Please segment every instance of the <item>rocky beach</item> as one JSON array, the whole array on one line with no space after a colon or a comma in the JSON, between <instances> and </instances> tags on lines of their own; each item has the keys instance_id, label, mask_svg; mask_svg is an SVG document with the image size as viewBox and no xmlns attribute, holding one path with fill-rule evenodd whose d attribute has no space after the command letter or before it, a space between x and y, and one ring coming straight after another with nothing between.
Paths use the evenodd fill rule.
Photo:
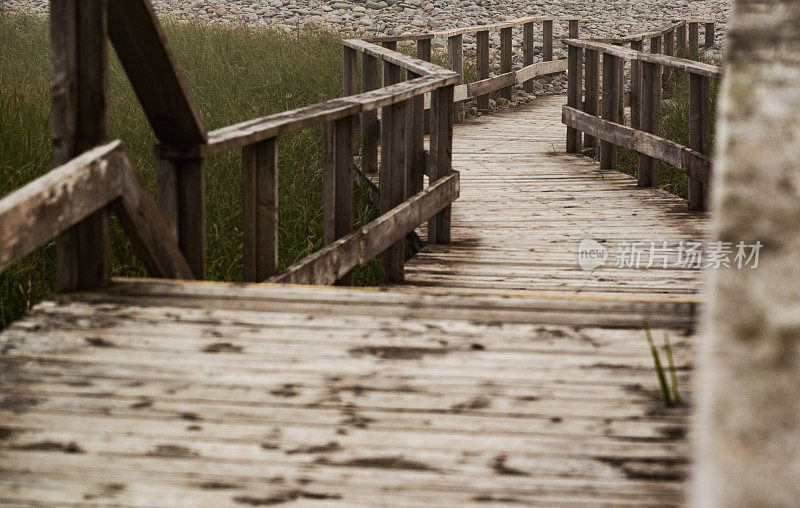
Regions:
<instances>
[{"instance_id":1,"label":"rocky beach","mask_svg":"<svg viewBox=\"0 0 800 508\"><path fill-rule=\"evenodd\" d=\"M540 0L521 1L509 0L238 0L231 1L209 0L153 0L154 7L160 16L181 21L199 21L213 23L247 24L252 27L293 31L328 29L359 37L398 35L436 31L465 26L490 24L523 16L534 16L560 18L580 18L580 37L607 37L624 36L660 28L674 20L696 18L716 20L716 43L711 53L719 55L732 0L644 0L635 2L616 0L578 0L574 1ZM564 92L566 85L565 75L558 75L536 80L534 94L526 94L516 87L513 102L526 102L535 96ZM47 13L49 2L38 0L8 0L3 4L8 12ZM490 55L494 73L498 70L499 33L493 30ZM464 36L465 60L473 59L476 46L474 35ZM558 39L566 36L566 21L554 23L554 36ZM540 58L541 30L539 26L534 34L536 61ZM566 58L566 50L559 44L555 44L554 58ZM514 45L518 47L522 44L521 28L514 31ZM515 51L515 70L522 66L520 51ZM445 40L436 39L434 49L444 51Z\"/></svg>"}]
</instances>

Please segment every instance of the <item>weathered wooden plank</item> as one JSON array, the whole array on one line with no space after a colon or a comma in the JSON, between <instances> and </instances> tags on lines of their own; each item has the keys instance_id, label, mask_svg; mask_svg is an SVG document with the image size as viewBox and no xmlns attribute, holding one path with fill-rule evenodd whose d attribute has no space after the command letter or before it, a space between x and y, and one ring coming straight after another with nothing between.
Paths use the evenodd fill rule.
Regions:
<instances>
[{"instance_id":1,"label":"weathered wooden plank","mask_svg":"<svg viewBox=\"0 0 800 508\"><path fill-rule=\"evenodd\" d=\"M447 48L448 68L457 73L459 77L456 84L463 84L463 41L461 33L448 37ZM463 123L464 119L464 106L462 101L458 101L453 106L454 121L457 123Z\"/></svg>"},{"instance_id":2,"label":"weathered wooden plank","mask_svg":"<svg viewBox=\"0 0 800 508\"><path fill-rule=\"evenodd\" d=\"M523 24L523 68L533 64L534 56L534 24L532 21ZM522 81L523 89L526 93L532 93L534 89L532 80L528 79Z\"/></svg>"},{"instance_id":3,"label":"weathered wooden plank","mask_svg":"<svg viewBox=\"0 0 800 508\"><path fill-rule=\"evenodd\" d=\"M85 3L74 0L59 0L53 3L51 17L51 84L53 100L54 144L54 164L61 165L82 152L107 141L107 87L106 6L102 3ZM107 210L103 209L62 233L56 240L56 288L60 290L72 290L107 285L111 272L109 219Z\"/></svg>"},{"instance_id":4,"label":"weathered wooden plank","mask_svg":"<svg viewBox=\"0 0 800 508\"><path fill-rule=\"evenodd\" d=\"M516 83L519 84L524 83L533 78L550 74L567 71L568 63L567 59L558 59L545 62L538 62L523 68L515 72L516 76Z\"/></svg>"},{"instance_id":5,"label":"weathered wooden plank","mask_svg":"<svg viewBox=\"0 0 800 508\"><path fill-rule=\"evenodd\" d=\"M570 108L565 106L563 119L564 123L573 125L580 130L590 133L601 139L605 138L609 142L638 152L652 158L658 159L688 172L693 171L696 178L704 182L708 180L711 169L711 158L696 151L650 133L607 121Z\"/></svg>"},{"instance_id":6,"label":"weathered wooden plank","mask_svg":"<svg viewBox=\"0 0 800 508\"><path fill-rule=\"evenodd\" d=\"M478 82L483 81L489 78L489 30L478 31L476 35L477 43L476 51ZM489 98L488 93L480 93L482 94L473 93L477 98L477 108L482 111L488 111L489 107Z\"/></svg>"},{"instance_id":7,"label":"weathered wooden plank","mask_svg":"<svg viewBox=\"0 0 800 508\"><path fill-rule=\"evenodd\" d=\"M378 124L377 109L361 112L362 145L361 150L361 170L366 174L378 172ZM368 92L378 88L378 58L362 52L361 57L361 88L362 92Z\"/></svg>"},{"instance_id":8,"label":"weathered wooden plank","mask_svg":"<svg viewBox=\"0 0 800 508\"><path fill-rule=\"evenodd\" d=\"M438 89L433 95L431 110L430 163L430 173L429 177L431 184L449 175L452 168L452 153L453 133L452 104L453 86ZM451 208L446 206L439 214L428 222L428 243L450 243L450 233Z\"/></svg>"},{"instance_id":9,"label":"weathered wooden plank","mask_svg":"<svg viewBox=\"0 0 800 508\"><path fill-rule=\"evenodd\" d=\"M542 22L543 31L542 42L543 40L542 57L543 61L549 61L553 59L553 20L547 19Z\"/></svg>"},{"instance_id":10,"label":"weathered wooden plank","mask_svg":"<svg viewBox=\"0 0 800 508\"><path fill-rule=\"evenodd\" d=\"M157 138L163 143L188 143L201 144L206 141L206 132L176 63L150 2L143 0L132 0L123 2L114 2L108 13L108 30L111 41Z\"/></svg>"},{"instance_id":11,"label":"weathered wooden plank","mask_svg":"<svg viewBox=\"0 0 800 508\"><path fill-rule=\"evenodd\" d=\"M648 62L640 62L640 91L641 95L640 104L640 123L639 127L642 131L655 134L659 132L661 94L662 90L661 79L662 81L661 66ZM638 185L642 187L658 186L658 161L651 157L640 152L637 163L637 169Z\"/></svg>"},{"instance_id":12,"label":"weathered wooden plank","mask_svg":"<svg viewBox=\"0 0 800 508\"><path fill-rule=\"evenodd\" d=\"M715 45L715 22L711 21L712 22L705 22L704 25L705 34L704 35L704 46L707 50Z\"/></svg>"},{"instance_id":13,"label":"weathered wooden plank","mask_svg":"<svg viewBox=\"0 0 800 508\"><path fill-rule=\"evenodd\" d=\"M695 74L690 74L689 101L689 148L703 155L710 155L709 77ZM708 178L702 180L693 173L689 175L687 185L689 208L693 210L703 210L708 208Z\"/></svg>"},{"instance_id":14,"label":"weathered wooden plank","mask_svg":"<svg viewBox=\"0 0 800 508\"><path fill-rule=\"evenodd\" d=\"M622 58L611 53L607 52L603 52L602 83L602 119L610 123L620 123L618 103L621 93L619 76L624 70ZM617 161L617 146L607 140L603 139L605 136L596 136L601 140L600 147L600 163L601 169L616 169Z\"/></svg>"},{"instance_id":15,"label":"weathered wooden plank","mask_svg":"<svg viewBox=\"0 0 800 508\"><path fill-rule=\"evenodd\" d=\"M599 97L599 53L595 50L585 50L585 77L583 111L594 116L598 115ZM598 144L596 138L590 134L584 133L583 145L587 147L594 147Z\"/></svg>"},{"instance_id":16,"label":"weathered wooden plank","mask_svg":"<svg viewBox=\"0 0 800 508\"><path fill-rule=\"evenodd\" d=\"M688 21L688 45L689 51L696 55L699 51L699 22L695 21Z\"/></svg>"},{"instance_id":17,"label":"weathered wooden plank","mask_svg":"<svg viewBox=\"0 0 800 508\"><path fill-rule=\"evenodd\" d=\"M638 128L640 123L639 118L640 100L641 90L639 63L638 59L633 59L631 62L631 69L630 73L631 79L629 100L630 108L630 123L633 128ZM640 52L643 50L643 45L642 41L631 41L631 49Z\"/></svg>"},{"instance_id":18,"label":"weathered wooden plank","mask_svg":"<svg viewBox=\"0 0 800 508\"><path fill-rule=\"evenodd\" d=\"M379 218L362 228L339 239L289 268L282 273L267 280L266 282L305 284L331 284L354 268L379 254L404 239L406 234L414 230L417 226L442 209L458 197L458 173L452 173L448 176L438 180L428 188L382 214Z\"/></svg>"},{"instance_id":19,"label":"weathered wooden plank","mask_svg":"<svg viewBox=\"0 0 800 508\"><path fill-rule=\"evenodd\" d=\"M582 74L583 56L583 50L575 46L569 46L568 51L568 78L567 105L573 108L579 108L583 92ZM581 149L580 143L581 133L574 128L567 126L567 134L566 149L567 153L578 153ZM608 82L604 80L604 94L609 89ZM607 98L604 95L604 104Z\"/></svg>"},{"instance_id":20,"label":"weathered wooden plank","mask_svg":"<svg viewBox=\"0 0 800 508\"><path fill-rule=\"evenodd\" d=\"M376 110L455 82L457 78L455 74L446 71L440 76L427 76L381 88L349 97L327 101L322 103L243 122L209 132L208 153L214 154L279 136L288 132L368 111Z\"/></svg>"},{"instance_id":21,"label":"weathered wooden plank","mask_svg":"<svg viewBox=\"0 0 800 508\"><path fill-rule=\"evenodd\" d=\"M501 46L500 53L500 72L503 74L512 72L512 53L513 49L512 28L510 27L501 29L500 37ZM501 88L499 93L500 97L510 100L512 90L511 86L506 86Z\"/></svg>"},{"instance_id":22,"label":"weathered wooden plank","mask_svg":"<svg viewBox=\"0 0 800 508\"><path fill-rule=\"evenodd\" d=\"M272 138L243 148L241 157L242 169L243 221L243 276L245 282L259 282L278 272L278 178L277 139Z\"/></svg>"}]
</instances>

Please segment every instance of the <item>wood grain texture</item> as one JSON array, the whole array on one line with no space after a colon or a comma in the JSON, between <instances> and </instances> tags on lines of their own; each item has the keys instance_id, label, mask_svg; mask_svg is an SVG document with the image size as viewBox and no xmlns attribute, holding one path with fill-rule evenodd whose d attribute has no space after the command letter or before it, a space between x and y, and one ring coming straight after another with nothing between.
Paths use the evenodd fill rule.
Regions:
<instances>
[{"instance_id":1,"label":"wood grain texture","mask_svg":"<svg viewBox=\"0 0 800 508\"><path fill-rule=\"evenodd\" d=\"M704 285L700 271L676 268L643 270L615 267L618 258L612 259L623 241L704 241L707 229L706 216L687 210L685 201L656 189L637 188L635 179L613 171L601 171L591 159L563 154L565 143L561 112L565 96L538 98L532 105L504 114L480 117L455 130L452 166L461 173L461 197L452 206L451 244L447 245L428 245L406 264L406 284L414 289L429 288L438 290L505 291L515 294L535 293L627 295L670 299L697 295ZM581 239L593 239L607 246L610 257L604 267L587 271L581 270L577 263L578 247ZM624 136L609 138L616 144L628 144ZM598 137L611 130L602 127L593 132ZM679 148L673 152L678 163L682 156ZM581 117L596 118L575 109ZM637 140L639 148L652 144Z\"/></svg>"}]
</instances>

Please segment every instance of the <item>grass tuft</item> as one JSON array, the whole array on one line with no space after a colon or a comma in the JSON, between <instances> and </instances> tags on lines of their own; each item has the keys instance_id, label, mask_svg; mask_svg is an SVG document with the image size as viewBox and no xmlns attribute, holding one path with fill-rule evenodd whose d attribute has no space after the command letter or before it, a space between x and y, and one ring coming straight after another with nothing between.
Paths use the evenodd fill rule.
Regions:
<instances>
[{"instance_id":1,"label":"grass tuft","mask_svg":"<svg viewBox=\"0 0 800 508\"><path fill-rule=\"evenodd\" d=\"M677 373L673 358L671 345L668 336L668 332L664 330L664 337L665 349L670 373L671 387L667 379L663 365L657 348L655 345L649 325L645 318L642 321L645 333L650 349L664 402L668 406L674 406L681 403L681 398L678 389Z\"/></svg>"}]
</instances>

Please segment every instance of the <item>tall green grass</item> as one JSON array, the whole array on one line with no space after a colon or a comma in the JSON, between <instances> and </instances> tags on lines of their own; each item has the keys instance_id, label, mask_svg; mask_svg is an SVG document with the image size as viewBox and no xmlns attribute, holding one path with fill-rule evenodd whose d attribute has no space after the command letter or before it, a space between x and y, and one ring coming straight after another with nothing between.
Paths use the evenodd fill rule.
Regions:
<instances>
[{"instance_id":1,"label":"tall green grass","mask_svg":"<svg viewBox=\"0 0 800 508\"><path fill-rule=\"evenodd\" d=\"M178 23L164 22L167 38L208 130L341 96L341 34L323 31L305 32L292 35L268 31L258 31L242 26L213 26L197 23ZM52 169L52 163L47 20L36 16L0 14L0 197ZM285 268L322 246L322 129L318 126L280 137L279 146L280 265ZM206 164L207 185L206 194L208 279L223 281L241 281L242 238L240 153L231 151L209 158ZM110 49L109 91L110 137L123 139L151 193L155 196L153 149L155 139L121 66ZM54 250L52 242L0 274L0 329L53 290ZM145 271L116 223L113 232L113 273L117 276L145 276ZM365 189L356 188L356 226L364 224L378 216ZM356 285L375 284L378 279L377 263L371 262L355 272Z\"/></svg>"},{"instance_id":2,"label":"tall green grass","mask_svg":"<svg viewBox=\"0 0 800 508\"><path fill-rule=\"evenodd\" d=\"M682 145L688 146L689 106L689 75L685 72L675 70L671 75L662 96L659 135ZM659 187L683 198L687 198L687 179L685 173L681 170L659 161ZM623 148L619 148L618 155L618 171L634 176L637 174L637 152ZM710 78L709 91L710 105L709 109L710 117L710 144L713 152L715 133L718 87L718 80ZM687 51L680 57L698 61L704 61L718 65L720 63L706 59L695 53L691 53Z\"/></svg>"}]
</instances>

